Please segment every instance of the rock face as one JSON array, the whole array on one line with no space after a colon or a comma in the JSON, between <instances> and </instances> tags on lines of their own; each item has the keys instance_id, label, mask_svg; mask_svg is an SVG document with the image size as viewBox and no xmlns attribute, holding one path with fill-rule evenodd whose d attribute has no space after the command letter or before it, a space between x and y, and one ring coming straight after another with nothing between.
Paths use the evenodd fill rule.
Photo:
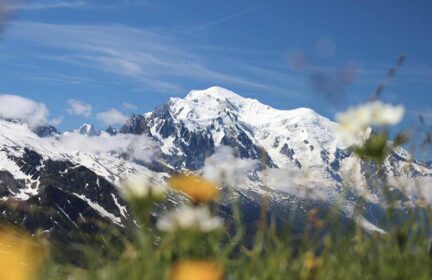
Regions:
<instances>
[{"instance_id":1,"label":"rock face","mask_svg":"<svg viewBox=\"0 0 432 280\"><path fill-rule=\"evenodd\" d=\"M48 125L44 125L46 126L41 126L37 127L34 131L39 137L49 137L54 136L60 134L60 132L54 126Z\"/></svg>"},{"instance_id":2,"label":"rock face","mask_svg":"<svg viewBox=\"0 0 432 280\"><path fill-rule=\"evenodd\" d=\"M9 221L25 228L31 232L42 229L47 233L52 242L60 244L54 253L60 260L69 261L74 261L70 254L74 255L80 253L74 248L77 244L87 242L95 233L103 234L106 230L103 225L112 225L120 230L133 226L132 220L128 213L126 204L118 194L116 187L111 183L84 166L75 164L67 160L60 160L44 159L40 154L25 148L20 156L9 154L7 159L18 168L26 178L21 178L7 171L0 171L0 194L2 198L0 209L2 216ZM93 244L98 244L95 239Z\"/></svg>"},{"instance_id":3,"label":"rock face","mask_svg":"<svg viewBox=\"0 0 432 280\"><path fill-rule=\"evenodd\" d=\"M93 152L74 151L62 141L62 136L54 127L44 127L33 132L24 124L0 119L0 186L1 212L3 217L32 231L39 228L49 233L53 240L62 243L81 242L81 233L104 232L97 224L108 223L125 232L133 226L132 219L125 203L119 194L122 180L134 174L146 174L157 184L162 184L171 173L181 171L199 171L206 166L206 159L219 151L222 146L230 146L236 158L253 161L257 163L245 179L233 186L245 216L253 229L253 222L258 216L263 194L269 199L269 215L275 216L282 224L296 211L297 219L293 222L300 227L310 209L319 207L324 213L337 204L342 221L348 222L352 219L369 231L382 231L386 229L382 219L387 192L378 187L381 179L377 174L377 167L370 163L360 161L348 151L341 148L333 132L337 124L306 108L290 110L276 110L253 99L244 98L226 89L215 87L204 90L191 92L184 98L173 98L153 111L142 115L132 115L128 122L118 130L111 128L102 133L90 124L84 124L76 133L89 137L89 145L97 143L98 137L110 137L110 143L141 135L148 137L156 145L154 158L149 162L128 159L122 151L103 152L97 149ZM429 179L432 175L431 164L410 160L410 156L404 149L399 149L389 156L384 165L385 175L407 178L420 177ZM416 198L393 188L391 198L401 205L407 205ZM228 197L224 197L220 205L221 213L229 218L230 209ZM363 214L352 217L359 200L365 203Z\"/></svg>"},{"instance_id":4,"label":"rock face","mask_svg":"<svg viewBox=\"0 0 432 280\"><path fill-rule=\"evenodd\" d=\"M111 126L110 126L104 131L107 133L112 136L116 135L118 132L119 131Z\"/></svg>"},{"instance_id":5,"label":"rock face","mask_svg":"<svg viewBox=\"0 0 432 280\"><path fill-rule=\"evenodd\" d=\"M95 128L92 124L86 123L85 123L78 129L78 133L85 136L91 136L89 137L95 136L99 136L101 133L101 131Z\"/></svg>"}]
</instances>

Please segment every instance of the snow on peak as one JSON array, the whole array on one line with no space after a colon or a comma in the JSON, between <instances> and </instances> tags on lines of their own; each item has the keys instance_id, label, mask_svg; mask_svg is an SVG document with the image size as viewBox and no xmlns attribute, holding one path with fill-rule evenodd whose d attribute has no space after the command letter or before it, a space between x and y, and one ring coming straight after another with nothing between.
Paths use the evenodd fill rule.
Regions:
<instances>
[{"instance_id":1,"label":"snow on peak","mask_svg":"<svg viewBox=\"0 0 432 280\"><path fill-rule=\"evenodd\" d=\"M79 130L85 130L87 131L89 130L94 126L86 122L85 124L84 122L84 124L80 126Z\"/></svg>"},{"instance_id":2,"label":"snow on peak","mask_svg":"<svg viewBox=\"0 0 432 280\"><path fill-rule=\"evenodd\" d=\"M278 166L284 166L294 160L306 167L315 165L317 160L321 158L320 154L323 149L331 151L337 147L332 131L336 124L307 108L301 108L289 110L279 110L262 103L255 99L243 97L229 90L219 87L212 87L204 90L193 90L184 98L172 98L168 103L170 114L176 121L181 122L191 131L209 131L216 145L220 144L224 136L238 133L247 135L255 145L263 147ZM284 156L283 153L296 155Z\"/></svg>"},{"instance_id":3,"label":"snow on peak","mask_svg":"<svg viewBox=\"0 0 432 280\"><path fill-rule=\"evenodd\" d=\"M93 126L93 125L86 122L78 129L78 133L79 133L86 136L96 136L100 135L101 132Z\"/></svg>"},{"instance_id":4,"label":"snow on peak","mask_svg":"<svg viewBox=\"0 0 432 280\"><path fill-rule=\"evenodd\" d=\"M289 119L316 119L322 117L309 108L302 108L291 110L278 110L262 103L255 99L243 97L225 88L215 86L202 90L192 90L184 99L178 98L172 98L169 103L171 111L177 120L181 120L187 122L196 122L205 125L214 120L227 114L227 112L237 115L239 120L254 127L266 126L270 123L280 122Z\"/></svg>"},{"instance_id":5,"label":"snow on peak","mask_svg":"<svg viewBox=\"0 0 432 280\"><path fill-rule=\"evenodd\" d=\"M212 98L224 100L236 100L241 101L239 100L243 100L247 99L229 90L222 87L216 86L214 86L207 89L201 90L194 90L190 91L188 95L184 98L188 100L207 98Z\"/></svg>"}]
</instances>

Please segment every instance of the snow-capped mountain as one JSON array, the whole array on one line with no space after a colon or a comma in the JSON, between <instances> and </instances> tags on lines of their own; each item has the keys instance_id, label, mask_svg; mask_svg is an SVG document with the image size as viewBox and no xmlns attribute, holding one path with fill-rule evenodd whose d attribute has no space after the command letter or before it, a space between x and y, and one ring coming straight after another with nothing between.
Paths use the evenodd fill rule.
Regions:
<instances>
[{"instance_id":1,"label":"snow-capped mountain","mask_svg":"<svg viewBox=\"0 0 432 280\"><path fill-rule=\"evenodd\" d=\"M53 135L40 137L25 124L0 119L0 212L4 219L25 227L31 232L41 229L47 232L53 241L65 245L69 243L72 247L81 242L88 242L86 233L104 232L102 224L107 223L119 228L119 230L126 230L133 225L127 206L119 194L117 187L121 185L121 180L136 174L146 174L157 183L163 183L164 172L156 173L143 166L128 160L125 151L129 140L125 138L114 139L121 145L112 145L113 139L106 139L101 136L89 137L73 132L62 135L57 133ZM89 146L101 147L111 146L108 150L88 150ZM63 251L60 257L68 258L68 254L75 248L68 248L65 256ZM107 133L104 137L111 137ZM117 154L114 150L119 150Z\"/></svg>"},{"instance_id":2,"label":"snow-capped mountain","mask_svg":"<svg viewBox=\"0 0 432 280\"><path fill-rule=\"evenodd\" d=\"M205 90L192 91L184 98L172 98L165 104L157 108L152 112L141 115L133 115L128 122L120 129L120 133L145 134L159 143L164 163L176 170L199 170L204 167L204 161L220 147L226 145L232 147L237 157L258 160L261 164L260 171L256 172L241 186L236 186L244 196L250 195L252 201L256 199L256 194L266 192L274 201L277 208L293 198L298 202L305 197L306 193L327 204L334 205L339 204L343 192L345 197L342 209L344 215L352 215L359 199L365 199L369 208L365 210L366 216L357 219L369 229L378 230L369 220L377 223L380 216L374 209L378 209L385 203L384 190L378 188L372 179L377 170L375 165L360 160L349 151L342 149L334 134L337 124L309 109L279 110L270 107L254 99L244 98L228 90L218 87L213 87ZM385 165L386 173L391 176L411 177L432 175L430 166L412 160L406 150L398 149L387 159ZM408 199L401 194L398 199Z\"/></svg>"},{"instance_id":3,"label":"snow-capped mountain","mask_svg":"<svg viewBox=\"0 0 432 280\"><path fill-rule=\"evenodd\" d=\"M94 136L99 136L101 133L102 132L93 125L88 123L85 123L82 125L77 129L72 131L78 133L82 135L91 137Z\"/></svg>"},{"instance_id":4,"label":"snow-capped mountain","mask_svg":"<svg viewBox=\"0 0 432 280\"><path fill-rule=\"evenodd\" d=\"M145 134L159 142L163 156L176 169L198 170L203 166L205 158L212 154L217 147L227 145L232 147L239 158L260 159L267 167L282 169L314 170L331 182L340 182L345 176L347 171L352 178L351 168L358 161L349 151L343 150L335 137L334 132L337 124L309 109L305 108L290 110L277 110L261 103L254 99L244 98L228 90L218 87L213 87L206 90L192 91L183 99L179 98L172 98L165 104L157 108L152 112L141 115L133 115L127 123L120 129L120 133ZM410 176L425 174L429 174L430 170L427 166L411 160L409 154L400 148L387 162L387 171L393 174L405 173Z\"/></svg>"},{"instance_id":5,"label":"snow-capped mountain","mask_svg":"<svg viewBox=\"0 0 432 280\"><path fill-rule=\"evenodd\" d=\"M99 220L110 223L124 230L132 224L130 214L118 191L122 180L136 174L145 174L157 184L164 184L164 180L175 172L182 171L211 172L224 167L231 173L238 167L231 163L237 160L242 164L248 162L247 176L232 183L246 216L254 217L259 211L263 195L270 200L269 212L284 223L294 210L305 216L308 210L317 207L326 211L337 205L342 220L354 219L367 230L383 232L386 227L380 222L386 203L384 191L375 182L380 180L375 165L358 159L347 150L342 149L334 135L334 130L337 124L309 109L278 110L265 105L254 99L244 98L228 90L218 87L213 87L205 90L192 91L184 98L173 98L153 111L142 115L132 115L128 122L118 130L111 128L102 133L90 124L85 124L78 130L63 134L52 128L42 128L37 134L23 123L0 120L0 188L3 216L32 230L39 228L49 231L60 240L80 238L66 234L73 229L77 231L100 231L95 224L88 225L87 221ZM385 163L386 175L404 178L423 177L429 179L432 175L432 166L412 160L406 150L400 149L390 155ZM409 205L417 198L392 187L393 200L401 205ZM226 146L230 146L235 156L228 162L211 161L226 156L220 154ZM229 196L221 200L221 211L229 214ZM359 200L365 202L362 215L354 215ZM29 210L29 205L36 205L37 215ZM12 211L8 205L21 205Z\"/></svg>"}]
</instances>

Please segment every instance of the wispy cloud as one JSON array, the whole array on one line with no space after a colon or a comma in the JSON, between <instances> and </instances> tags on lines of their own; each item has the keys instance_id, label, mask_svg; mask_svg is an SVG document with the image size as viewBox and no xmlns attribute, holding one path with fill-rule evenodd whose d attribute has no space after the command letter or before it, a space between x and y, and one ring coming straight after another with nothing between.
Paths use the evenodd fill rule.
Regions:
<instances>
[{"instance_id":1,"label":"wispy cloud","mask_svg":"<svg viewBox=\"0 0 432 280\"><path fill-rule=\"evenodd\" d=\"M107 125L115 125L119 124L121 125L125 123L128 119L128 117L119 111L115 109L110 109L110 110L98 113L96 116L96 118Z\"/></svg>"},{"instance_id":2,"label":"wispy cloud","mask_svg":"<svg viewBox=\"0 0 432 280\"><path fill-rule=\"evenodd\" d=\"M123 108L127 110L134 111L138 109L138 106L135 105L127 102L123 102L122 105Z\"/></svg>"},{"instance_id":3,"label":"wispy cloud","mask_svg":"<svg viewBox=\"0 0 432 280\"><path fill-rule=\"evenodd\" d=\"M13 10L36 10L59 9L73 9L86 7L91 2L87 1L74 1L58 0L56 1L34 1L30 2L20 1L15 1L7 6L8 9Z\"/></svg>"},{"instance_id":4,"label":"wispy cloud","mask_svg":"<svg viewBox=\"0 0 432 280\"><path fill-rule=\"evenodd\" d=\"M23 63L13 63L6 61L2 61L2 64L7 71L2 72L2 78L6 79L11 78L18 78L23 81L42 82L46 84L53 85L80 85L84 84L88 87L90 86L95 87L100 86L115 85L120 83L114 80L102 80L91 77L81 75L69 74L56 71L50 71L40 65L27 64ZM18 58L18 56L12 56L6 60L13 60ZM31 72L31 75L28 73Z\"/></svg>"},{"instance_id":5,"label":"wispy cloud","mask_svg":"<svg viewBox=\"0 0 432 280\"><path fill-rule=\"evenodd\" d=\"M147 29L143 29L122 25L69 25L51 24L36 22L14 22L11 26L8 36L12 39L22 41L31 46L43 47L47 49L44 53L38 53L38 57L94 69L117 75L138 82L140 87L155 90L159 92L184 93L184 88L179 81L186 79L195 80L230 86L240 87L263 91L277 91L282 89L250 77L249 73L236 74L210 66L213 63L204 57L198 55L180 43L175 36L166 35ZM56 50L56 55L52 54L52 49Z\"/></svg>"},{"instance_id":6,"label":"wispy cloud","mask_svg":"<svg viewBox=\"0 0 432 280\"><path fill-rule=\"evenodd\" d=\"M249 8L238 12L226 15L216 19L210 20L206 22L201 23L192 25L184 25L180 26L183 32L189 33L194 32L205 30L206 30L217 25L225 23L253 12L257 10L257 7L252 7L254 8Z\"/></svg>"},{"instance_id":7,"label":"wispy cloud","mask_svg":"<svg viewBox=\"0 0 432 280\"><path fill-rule=\"evenodd\" d=\"M114 9L124 7L136 7L140 6L153 7L157 7L156 5L148 1L144 1L138 0L134 1L130 0L99 1L87 0L32 0L0 0L0 21L1 19L1 11L14 12L24 11L35 12L50 10L81 9Z\"/></svg>"},{"instance_id":8,"label":"wispy cloud","mask_svg":"<svg viewBox=\"0 0 432 280\"><path fill-rule=\"evenodd\" d=\"M68 106L67 112L72 115L82 116L89 117L91 114L92 110L92 106L79 100L71 99L69 99L68 102Z\"/></svg>"}]
</instances>

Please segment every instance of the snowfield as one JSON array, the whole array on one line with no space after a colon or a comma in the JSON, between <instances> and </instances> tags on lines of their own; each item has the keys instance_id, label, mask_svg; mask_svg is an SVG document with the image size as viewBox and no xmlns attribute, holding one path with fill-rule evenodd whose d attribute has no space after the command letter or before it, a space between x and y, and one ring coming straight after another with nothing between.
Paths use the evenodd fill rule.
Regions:
<instances>
[{"instance_id":1,"label":"snowfield","mask_svg":"<svg viewBox=\"0 0 432 280\"><path fill-rule=\"evenodd\" d=\"M100 131L86 123L79 129L61 134L53 134L48 137L38 137L26 123L0 120L0 171L7 171L27 186L0 198L4 200L12 197L24 201L38 194L41 187L39 179L19 166L19 159L25 156L26 149L42 156L42 163L36 169L43 169L43 160L70 161L75 167L84 166L99 176L121 189L123 180L137 174L143 174L152 179L154 183L162 185L170 172L187 171L204 172L204 176L214 180L221 174L230 174L226 181L240 193L256 202L256 195L268 195L275 204L298 199L299 203L307 197L331 205L338 206L347 217L353 217L356 203L361 198L373 206L386 207L382 190L371 184L369 174L376 172L375 167L358 159L348 151L343 149L334 134L337 124L310 109L276 110L254 99L244 98L224 88L212 87L205 90L193 90L184 98L172 98L165 104L148 113L141 115L133 115L123 127L111 133ZM389 176L413 181L417 178L430 178L432 174L431 166L413 160L407 151L400 149L389 156L385 163L386 171ZM74 196L87 203L99 213L117 224L122 224L120 217L112 214L92 199L81 194L72 192ZM419 195L414 188L403 189L393 180L393 186L401 191L401 201L410 200L414 204ZM369 217L358 216L354 219L368 231L384 231L369 220L374 216L366 210ZM126 216L126 208L117 202L118 194L110 194L121 216ZM58 175L63 176L69 170L58 170Z\"/></svg>"}]
</instances>

